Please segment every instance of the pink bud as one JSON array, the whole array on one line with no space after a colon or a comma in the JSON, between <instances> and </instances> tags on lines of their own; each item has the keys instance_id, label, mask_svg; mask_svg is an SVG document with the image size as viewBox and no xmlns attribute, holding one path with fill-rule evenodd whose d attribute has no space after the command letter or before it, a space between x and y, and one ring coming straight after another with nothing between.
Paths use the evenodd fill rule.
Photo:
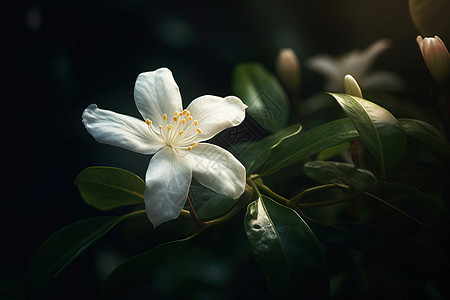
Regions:
<instances>
[{"instance_id":1,"label":"pink bud","mask_svg":"<svg viewBox=\"0 0 450 300\"><path fill-rule=\"evenodd\" d=\"M294 51L290 48L284 48L279 51L276 62L276 71L278 76L283 84L290 92L294 92L298 90L300 85L300 65L297 57Z\"/></svg>"},{"instance_id":2,"label":"pink bud","mask_svg":"<svg viewBox=\"0 0 450 300\"><path fill-rule=\"evenodd\" d=\"M430 72L434 78L440 85L445 86L449 85L450 61L450 56L448 51L443 41L437 36L433 37L429 37L423 38L419 35L416 40L422 53L425 62Z\"/></svg>"}]
</instances>

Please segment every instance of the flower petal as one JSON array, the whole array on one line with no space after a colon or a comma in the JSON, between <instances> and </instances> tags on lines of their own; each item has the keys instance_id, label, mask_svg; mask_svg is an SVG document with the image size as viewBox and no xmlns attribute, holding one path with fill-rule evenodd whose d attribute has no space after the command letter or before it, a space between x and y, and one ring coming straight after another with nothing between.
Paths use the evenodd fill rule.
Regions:
<instances>
[{"instance_id":1,"label":"flower petal","mask_svg":"<svg viewBox=\"0 0 450 300\"><path fill-rule=\"evenodd\" d=\"M244 193L246 182L246 171L244 166L229 152L218 146L206 143L202 143L189 152L187 156L190 161L194 178L198 180L203 185L220 194L222 194L234 199L239 197Z\"/></svg>"},{"instance_id":2,"label":"flower petal","mask_svg":"<svg viewBox=\"0 0 450 300\"><path fill-rule=\"evenodd\" d=\"M149 164L146 174L146 188L144 194L144 199L148 218L152 223L155 228L164 222L176 219L179 215L185 203L192 177L192 173L189 161L186 156L177 156L170 147L164 147L153 156Z\"/></svg>"},{"instance_id":3,"label":"flower petal","mask_svg":"<svg viewBox=\"0 0 450 300\"><path fill-rule=\"evenodd\" d=\"M82 115L82 122L88 131L98 142L112 145L143 154L152 154L159 150L164 145L163 141L151 134L145 122L133 117L124 115L107 110L99 109L96 104L90 104L84 111Z\"/></svg>"},{"instance_id":4,"label":"flower petal","mask_svg":"<svg viewBox=\"0 0 450 300\"><path fill-rule=\"evenodd\" d=\"M191 113L192 117L198 121L198 126L202 132L197 141L202 141L210 139L218 133L227 128L239 125L245 119L245 110L247 107L240 99L234 96L229 96L224 98L210 95L205 95L193 100L187 108L187 110Z\"/></svg>"},{"instance_id":5,"label":"flower petal","mask_svg":"<svg viewBox=\"0 0 450 300\"><path fill-rule=\"evenodd\" d=\"M166 68L161 68L155 71L142 73L140 73L136 81L134 91L134 96L136 105L144 120L148 118L157 124L161 124L163 122L162 115L166 114L171 117L175 111L182 111L182 101L178 86L176 83L170 70Z\"/></svg>"}]
</instances>

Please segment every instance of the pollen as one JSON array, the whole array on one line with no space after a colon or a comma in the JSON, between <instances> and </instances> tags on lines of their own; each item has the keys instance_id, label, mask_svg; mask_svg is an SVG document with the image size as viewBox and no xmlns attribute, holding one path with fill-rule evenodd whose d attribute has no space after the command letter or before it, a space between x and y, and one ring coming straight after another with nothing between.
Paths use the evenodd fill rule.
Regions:
<instances>
[{"instance_id":1,"label":"pollen","mask_svg":"<svg viewBox=\"0 0 450 300\"><path fill-rule=\"evenodd\" d=\"M163 120L166 121L167 119L167 115L165 114L163 114Z\"/></svg>"},{"instance_id":2,"label":"pollen","mask_svg":"<svg viewBox=\"0 0 450 300\"><path fill-rule=\"evenodd\" d=\"M192 148L193 147L189 146L187 147L188 151L192 150Z\"/></svg>"},{"instance_id":3,"label":"pollen","mask_svg":"<svg viewBox=\"0 0 450 300\"><path fill-rule=\"evenodd\" d=\"M170 125L167 125L167 130L168 130L172 129L172 125L168 124Z\"/></svg>"},{"instance_id":4,"label":"pollen","mask_svg":"<svg viewBox=\"0 0 450 300\"><path fill-rule=\"evenodd\" d=\"M194 120L194 124L195 126L199 123L198 122L197 120Z\"/></svg>"},{"instance_id":5,"label":"pollen","mask_svg":"<svg viewBox=\"0 0 450 300\"><path fill-rule=\"evenodd\" d=\"M153 124L152 123L152 121L148 119L145 120L145 121L147 125Z\"/></svg>"},{"instance_id":6,"label":"pollen","mask_svg":"<svg viewBox=\"0 0 450 300\"><path fill-rule=\"evenodd\" d=\"M194 148L198 146L198 143L196 142L194 142L192 147Z\"/></svg>"},{"instance_id":7,"label":"pollen","mask_svg":"<svg viewBox=\"0 0 450 300\"><path fill-rule=\"evenodd\" d=\"M179 118L175 116L174 118L173 116L173 121L175 121L175 123L178 119Z\"/></svg>"},{"instance_id":8,"label":"pollen","mask_svg":"<svg viewBox=\"0 0 450 300\"><path fill-rule=\"evenodd\" d=\"M185 125L186 119L182 119L181 122L184 126L184 123Z\"/></svg>"},{"instance_id":9,"label":"pollen","mask_svg":"<svg viewBox=\"0 0 450 300\"><path fill-rule=\"evenodd\" d=\"M180 131L179 135L181 136L184 132L185 131Z\"/></svg>"},{"instance_id":10,"label":"pollen","mask_svg":"<svg viewBox=\"0 0 450 300\"><path fill-rule=\"evenodd\" d=\"M203 132L198 128L196 129L199 134L201 134Z\"/></svg>"},{"instance_id":11,"label":"pollen","mask_svg":"<svg viewBox=\"0 0 450 300\"><path fill-rule=\"evenodd\" d=\"M192 116L188 116L188 120L191 120L189 121L193 120Z\"/></svg>"},{"instance_id":12,"label":"pollen","mask_svg":"<svg viewBox=\"0 0 450 300\"><path fill-rule=\"evenodd\" d=\"M183 114L184 113L179 113L178 116L182 116Z\"/></svg>"}]
</instances>

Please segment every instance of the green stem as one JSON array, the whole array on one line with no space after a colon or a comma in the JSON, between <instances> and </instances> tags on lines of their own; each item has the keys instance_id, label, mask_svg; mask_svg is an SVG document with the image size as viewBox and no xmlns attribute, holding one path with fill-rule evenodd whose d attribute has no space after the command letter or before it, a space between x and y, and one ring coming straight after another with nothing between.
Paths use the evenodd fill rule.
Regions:
<instances>
[{"instance_id":1,"label":"green stem","mask_svg":"<svg viewBox=\"0 0 450 300\"><path fill-rule=\"evenodd\" d=\"M364 193L364 194L376 200L392 209L420 225L421 226L430 231L433 231L429 227L414 217L412 216L400 209L385 201L377 196L367 192Z\"/></svg>"},{"instance_id":2,"label":"green stem","mask_svg":"<svg viewBox=\"0 0 450 300\"><path fill-rule=\"evenodd\" d=\"M314 203L299 203L302 198L309 193L314 192L320 190L336 188L339 188L347 190L350 188L348 186L341 184L333 183L331 184L326 184L319 186L314 187L304 190L287 201L294 203L296 205L302 206L306 204L308 205ZM330 200L328 201L332 201L334 200ZM321 205L316 205L319 206Z\"/></svg>"},{"instance_id":3,"label":"green stem","mask_svg":"<svg viewBox=\"0 0 450 300\"><path fill-rule=\"evenodd\" d=\"M271 190L270 188L263 184L264 183L260 180L255 180L254 183L255 183L257 187L261 188L268 196L272 198L278 202L283 205L290 206L289 200Z\"/></svg>"}]
</instances>

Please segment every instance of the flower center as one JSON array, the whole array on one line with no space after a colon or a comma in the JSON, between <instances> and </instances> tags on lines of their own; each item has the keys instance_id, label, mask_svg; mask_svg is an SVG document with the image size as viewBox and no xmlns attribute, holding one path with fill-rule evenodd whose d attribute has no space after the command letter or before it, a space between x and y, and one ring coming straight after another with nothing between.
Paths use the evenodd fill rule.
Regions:
<instances>
[{"instance_id":1,"label":"flower center","mask_svg":"<svg viewBox=\"0 0 450 300\"><path fill-rule=\"evenodd\" d=\"M201 129L197 127L198 121L193 118L188 110L184 110L183 112L175 112L172 121L168 120L168 116L163 113L163 124L159 124L156 130L154 127L153 123L149 118L145 121L152 135L155 135L165 142L165 144L173 149L176 154L185 155L199 144L195 141L198 135L202 133Z\"/></svg>"}]
</instances>

